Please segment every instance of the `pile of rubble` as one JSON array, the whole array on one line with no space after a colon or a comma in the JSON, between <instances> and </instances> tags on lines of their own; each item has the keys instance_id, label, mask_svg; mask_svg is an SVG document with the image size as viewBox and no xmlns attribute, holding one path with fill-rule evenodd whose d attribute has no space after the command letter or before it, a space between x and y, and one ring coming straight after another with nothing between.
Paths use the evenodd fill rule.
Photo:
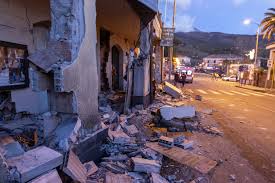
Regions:
<instances>
[{"instance_id":1,"label":"pile of rubble","mask_svg":"<svg viewBox=\"0 0 275 183\"><path fill-rule=\"evenodd\" d=\"M174 86L166 83L163 89L164 93L157 94L157 100L145 110L142 106L136 106L132 108L129 115L124 115L119 111L113 111L114 108L120 110L124 108L116 101L122 100L121 94L114 94L107 97L101 96L99 109L101 118L99 128L93 131L88 131L82 128L80 119L76 116L58 114L54 112L50 112L37 116L31 116L14 121L6 121L0 124L0 183L5 182L30 182L34 183L45 182L78 182L82 183L103 182L111 183L122 182L150 182L154 183L179 182L188 182L199 177L207 177L209 172L216 166L217 162L191 152L195 143L185 136L182 132L192 129L198 128L198 123L195 108L184 104L183 95L179 89L175 89ZM187 179L178 178L173 175L166 175L165 173L170 167L162 166L166 159L177 162L188 169L196 172Z\"/></svg>"}]
</instances>

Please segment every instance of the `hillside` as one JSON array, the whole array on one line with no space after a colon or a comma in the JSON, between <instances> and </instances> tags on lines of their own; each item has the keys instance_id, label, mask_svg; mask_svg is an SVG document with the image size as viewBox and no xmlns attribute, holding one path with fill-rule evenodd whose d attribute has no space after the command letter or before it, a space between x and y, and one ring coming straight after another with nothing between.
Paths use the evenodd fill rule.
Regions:
<instances>
[{"instance_id":1,"label":"hillside","mask_svg":"<svg viewBox=\"0 0 275 183\"><path fill-rule=\"evenodd\" d=\"M225 54L230 53L240 55L245 55L250 50L254 49L256 41L256 36L250 35L246 35L228 34L216 32L204 32L198 31L196 32L179 32L175 34L175 49L176 55L185 55L197 60L201 60L204 57L210 54ZM259 57L265 57L268 55L265 49L265 45L267 44L267 41L263 41L260 37L259 52Z\"/></svg>"}]
</instances>

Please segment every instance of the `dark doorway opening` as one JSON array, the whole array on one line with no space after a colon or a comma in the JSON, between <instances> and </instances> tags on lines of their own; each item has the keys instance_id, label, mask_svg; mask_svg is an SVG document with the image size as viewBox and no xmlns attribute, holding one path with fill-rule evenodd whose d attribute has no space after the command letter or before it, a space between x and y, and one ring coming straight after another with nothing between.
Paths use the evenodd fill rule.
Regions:
<instances>
[{"instance_id":1,"label":"dark doorway opening","mask_svg":"<svg viewBox=\"0 0 275 183\"><path fill-rule=\"evenodd\" d=\"M122 76L122 51L119 47L115 46L113 46L112 49L112 86L113 90L121 90L123 89Z\"/></svg>"}]
</instances>

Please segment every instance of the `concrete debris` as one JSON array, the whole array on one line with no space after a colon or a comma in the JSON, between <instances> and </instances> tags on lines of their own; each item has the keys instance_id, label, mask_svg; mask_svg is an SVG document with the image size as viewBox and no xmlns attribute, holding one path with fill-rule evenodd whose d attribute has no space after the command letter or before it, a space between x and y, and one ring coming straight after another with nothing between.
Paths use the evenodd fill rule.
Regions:
<instances>
[{"instance_id":1,"label":"concrete debris","mask_svg":"<svg viewBox=\"0 0 275 183\"><path fill-rule=\"evenodd\" d=\"M8 182L9 180L10 175L9 170L8 164L7 164L6 160L2 154L0 152L0 182L3 183Z\"/></svg>"},{"instance_id":2,"label":"concrete debris","mask_svg":"<svg viewBox=\"0 0 275 183\"><path fill-rule=\"evenodd\" d=\"M133 182L131 178L131 177L128 176L124 174L114 174L110 172L107 172L106 174L105 183L131 183Z\"/></svg>"},{"instance_id":3,"label":"concrete debris","mask_svg":"<svg viewBox=\"0 0 275 183\"><path fill-rule=\"evenodd\" d=\"M178 119L191 118L195 117L195 107L191 106L174 107L168 106L164 106L160 108L160 111L162 118L168 121L173 119L176 118Z\"/></svg>"},{"instance_id":4,"label":"concrete debris","mask_svg":"<svg viewBox=\"0 0 275 183\"><path fill-rule=\"evenodd\" d=\"M141 158L132 158L132 159L134 166L134 171L138 172L151 173L159 173L161 168L161 166L157 161L153 160L149 160Z\"/></svg>"},{"instance_id":5,"label":"concrete debris","mask_svg":"<svg viewBox=\"0 0 275 183\"><path fill-rule=\"evenodd\" d=\"M10 143L9 143L2 146L0 143L0 153L4 154L3 155L6 159L18 156L23 155L25 151L24 150L19 142L15 141Z\"/></svg>"},{"instance_id":6,"label":"concrete debris","mask_svg":"<svg viewBox=\"0 0 275 183\"><path fill-rule=\"evenodd\" d=\"M203 109L205 110L201 110L201 113L209 115L212 115L213 114L213 110L211 109Z\"/></svg>"},{"instance_id":7,"label":"concrete debris","mask_svg":"<svg viewBox=\"0 0 275 183\"><path fill-rule=\"evenodd\" d=\"M75 153L71 150L70 151L68 157L67 162L64 166L63 168L63 172L65 173L72 178L72 179L81 183L85 183L87 179L87 171L85 167L81 162Z\"/></svg>"},{"instance_id":8,"label":"concrete debris","mask_svg":"<svg viewBox=\"0 0 275 183\"><path fill-rule=\"evenodd\" d=\"M138 132L139 134L139 132L136 126L134 125L132 125L128 126L126 125L123 127L128 135L133 136L137 134Z\"/></svg>"},{"instance_id":9,"label":"concrete debris","mask_svg":"<svg viewBox=\"0 0 275 183\"><path fill-rule=\"evenodd\" d=\"M53 170L49 172L29 182L30 183L62 183L62 181L57 171L55 170Z\"/></svg>"},{"instance_id":10,"label":"concrete debris","mask_svg":"<svg viewBox=\"0 0 275 183\"><path fill-rule=\"evenodd\" d=\"M180 98L182 95L182 91L180 89L173 85L167 82L165 82L163 89L165 92L175 98Z\"/></svg>"},{"instance_id":11,"label":"concrete debris","mask_svg":"<svg viewBox=\"0 0 275 183\"><path fill-rule=\"evenodd\" d=\"M60 124L55 131L54 135L55 137L55 143L59 146L57 147L63 151L63 152L67 152L69 150L70 144L75 143L77 140L81 126L81 120L77 117L73 117Z\"/></svg>"},{"instance_id":12,"label":"concrete debris","mask_svg":"<svg viewBox=\"0 0 275 183\"><path fill-rule=\"evenodd\" d=\"M161 176L160 174L152 173L151 176L151 183L169 183L166 179Z\"/></svg>"},{"instance_id":13,"label":"concrete debris","mask_svg":"<svg viewBox=\"0 0 275 183\"><path fill-rule=\"evenodd\" d=\"M141 152L143 157L147 159L154 160L156 160L161 161L162 159L162 155L161 155L155 151L149 148L144 148L146 149L142 149Z\"/></svg>"},{"instance_id":14,"label":"concrete debris","mask_svg":"<svg viewBox=\"0 0 275 183\"><path fill-rule=\"evenodd\" d=\"M178 135L171 137L174 139L174 143L175 145L180 144L183 142L184 142L185 138L185 136L183 135Z\"/></svg>"},{"instance_id":15,"label":"concrete debris","mask_svg":"<svg viewBox=\"0 0 275 183\"><path fill-rule=\"evenodd\" d=\"M127 155L124 155L120 154L118 155L107 157L102 158L103 160L108 161L125 161L129 159Z\"/></svg>"},{"instance_id":16,"label":"concrete debris","mask_svg":"<svg viewBox=\"0 0 275 183\"><path fill-rule=\"evenodd\" d=\"M40 146L23 154L23 155L7 159L7 164L11 167L16 167L17 172L18 170L20 180L16 181L22 182L26 182L32 180L32 179L41 175L48 171L58 167L63 163L63 156L59 153L55 151L44 146Z\"/></svg>"},{"instance_id":17,"label":"concrete debris","mask_svg":"<svg viewBox=\"0 0 275 183\"><path fill-rule=\"evenodd\" d=\"M61 122L61 118L57 116L57 113L55 112L47 112L42 115L43 122L41 123L43 123L43 127L44 137L46 138L50 136Z\"/></svg>"},{"instance_id":18,"label":"concrete debris","mask_svg":"<svg viewBox=\"0 0 275 183\"><path fill-rule=\"evenodd\" d=\"M174 145L174 140L175 139L171 138L165 136L161 136L159 139L158 144L164 146L165 147L172 148Z\"/></svg>"},{"instance_id":19,"label":"concrete debris","mask_svg":"<svg viewBox=\"0 0 275 183\"><path fill-rule=\"evenodd\" d=\"M101 147L103 143L104 144L105 143L108 136L108 129L110 128L104 128L100 129L91 134L88 134L87 137L79 141L78 144L74 144L73 150L77 155L81 161L82 162L96 161L102 157L103 157L104 153L104 151Z\"/></svg>"},{"instance_id":20,"label":"concrete debris","mask_svg":"<svg viewBox=\"0 0 275 183\"><path fill-rule=\"evenodd\" d=\"M229 177L231 181L236 181L236 176L233 174L232 173Z\"/></svg>"},{"instance_id":21,"label":"concrete debris","mask_svg":"<svg viewBox=\"0 0 275 183\"><path fill-rule=\"evenodd\" d=\"M101 161L100 166L105 168L113 173L118 174L123 174L127 172L128 172L128 167L125 165L121 163L117 162L102 162Z\"/></svg>"},{"instance_id":22,"label":"concrete debris","mask_svg":"<svg viewBox=\"0 0 275 183\"><path fill-rule=\"evenodd\" d=\"M202 127L204 132L215 135L222 136L223 136L223 132L216 127L206 126L207 127Z\"/></svg>"},{"instance_id":23,"label":"concrete debris","mask_svg":"<svg viewBox=\"0 0 275 183\"><path fill-rule=\"evenodd\" d=\"M214 168L217 164L217 162L209 159L205 157L194 154L190 152L177 147L170 148L166 148L161 146L156 143L147 143L146 146L158 152L171 159L196 170L203 174L206 174Z\"/></svg>"},{"instance_id":24,"label":"concrete debris","mask_svg":"<svg viewBox=\"0 0 275 183\"><path fill-rule=\"evenodd\" d=\"M89 162L84 164L84 166L86 169L87 173L87 177L91 176L92 175L98 171L98 166L97 168L96 164L92 161Z\"/></svg>"},{"instance_id":25,"label":"concrete debris","mask_svg":"<svg viewBox=\"0 0 275 183\"><path fill-rule=\"evenodd\" d=\"M131 142L131 139L127 134L122 131L111 131L111 134L113 138L113 143L118 144L126 144Z\"/></svg>"},{"instance_id":26,"label":"concrete debris","mask_svg":"<svg viewBox=\"0 0 275 183\"><path fill-rule=\"evenodd\" d=\"M192 149L193 148L194 142L190 140L183 140L185 141L181 143L176 145L176 146L180 147L184 149Z\"/></svg>"}]
</instances>

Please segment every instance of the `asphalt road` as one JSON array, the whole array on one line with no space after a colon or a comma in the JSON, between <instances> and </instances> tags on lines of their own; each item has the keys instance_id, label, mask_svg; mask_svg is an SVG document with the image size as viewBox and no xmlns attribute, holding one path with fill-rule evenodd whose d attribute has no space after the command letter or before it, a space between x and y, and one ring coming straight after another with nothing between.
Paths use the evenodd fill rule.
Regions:
<instances>
[{"instance_id":1,"label":"asphalt road","mask_svg":"<svg viewBox=\"0 0 275 183\"><path fill-rule=\"evenodd\" d=\"M213 81L209 76L202 74L196 74L193 84L189 84L185 85L184 89L191 94L196 95L202 95L204 105L214 110L214 116L217 121L225 132L225 137L230 139L233 143L237 145L241 152L241 155L248 160L250 164L270 182L275 182L275 94L268 94L236 87L237 83L233 83L222 81Z\"/></svg>"}]
</instances>

